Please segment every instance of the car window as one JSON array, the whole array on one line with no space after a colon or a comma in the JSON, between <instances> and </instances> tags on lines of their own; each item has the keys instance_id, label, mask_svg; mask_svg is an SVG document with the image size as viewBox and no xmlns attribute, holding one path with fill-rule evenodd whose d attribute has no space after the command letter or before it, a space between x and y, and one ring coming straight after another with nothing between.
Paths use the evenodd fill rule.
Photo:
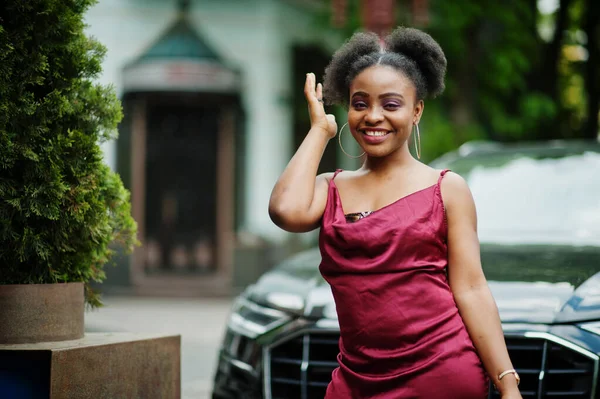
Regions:
<instances>
[{"instance_id":1,"label":"car window","mask_svg":"<svg viewBox=\"0 0 600 399\"><path fill-rule=\"evenodd\" d=\"M477 206L479 236L482 243L488 242L512 244L559 244L600 246L600 153L589 151L580 153L548 157L513 153L459 158L445 166L465 177L471 189Z\"/></svg>"}]
</instances>

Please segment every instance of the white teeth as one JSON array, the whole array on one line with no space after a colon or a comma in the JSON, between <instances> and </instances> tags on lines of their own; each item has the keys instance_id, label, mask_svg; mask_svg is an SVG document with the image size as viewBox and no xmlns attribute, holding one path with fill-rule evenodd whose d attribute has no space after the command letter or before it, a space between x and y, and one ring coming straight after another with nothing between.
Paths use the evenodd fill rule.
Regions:
<instances>
[{"instance_id":1,"label":"white teeth","mask_svg":"<svg viewBox=\"0 0 600 399\"><path fill-rule=\"evenodd\" d=\"M383 136L387 134L387 132L383 131L365 131L365 134L369 136Z\"/></svg>"}]
</instances>

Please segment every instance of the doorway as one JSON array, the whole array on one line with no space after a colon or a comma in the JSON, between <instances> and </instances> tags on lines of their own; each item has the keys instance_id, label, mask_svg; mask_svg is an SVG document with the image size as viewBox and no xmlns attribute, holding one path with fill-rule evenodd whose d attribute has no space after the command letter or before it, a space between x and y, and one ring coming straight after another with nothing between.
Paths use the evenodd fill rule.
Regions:
<instances>
[{"instance_id":1,"label":"doorway","mask_svg":"<svg viewBox=\"0 0 600 399\"><path fill-rule=\"evenodd\" d=\"M202 104L158 104L148 104L147 112L145 216L146 230L144 269L147 275L176 274L180 275L213 273L216 269L217 191L218 120L219 109Z\"/></svg>"}]
</instances>

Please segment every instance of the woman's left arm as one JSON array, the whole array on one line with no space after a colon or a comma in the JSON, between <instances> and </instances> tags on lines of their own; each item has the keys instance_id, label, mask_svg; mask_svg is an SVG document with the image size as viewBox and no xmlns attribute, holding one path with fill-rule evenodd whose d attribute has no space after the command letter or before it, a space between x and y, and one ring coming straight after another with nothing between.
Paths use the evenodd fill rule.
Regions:
<instances>
[{"instance_id":1,"label":"woman's left arm","mask_svg":"<svg viewBox=\"0 0 600 399\"><path fill-rule=\"evenodd\" d=\"M441 190L445 206L448 225L448 254L449 258L448 271L449 281L458 309L476 349L490 378L501 394L503 399L521 398L514 374L507 374L501 380L497 379L500 373L513 368L505 342L497 306L489 288L481 266L479 241L477 233L477 218L475 204L468 185L461 176L448 172L442 181Z\"/></svg>"}]
</instances>

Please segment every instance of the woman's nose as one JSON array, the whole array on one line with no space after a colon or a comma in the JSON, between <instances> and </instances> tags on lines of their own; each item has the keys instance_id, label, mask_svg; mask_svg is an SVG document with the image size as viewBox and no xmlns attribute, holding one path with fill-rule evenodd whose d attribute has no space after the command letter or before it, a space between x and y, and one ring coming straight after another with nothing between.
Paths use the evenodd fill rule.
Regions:
<instances>
[{"instance_id":1,"label":"woman's nose","mask_svg":"<svg viewBox=\"0 0 600 399\"><path fill-rule=\"evenodd\" d=\"M365 121L370 124L375 124L381 122L383 119L383 113L380 107L373 107L369 108L365 117Z\"/></svg>"}]
</instances>

